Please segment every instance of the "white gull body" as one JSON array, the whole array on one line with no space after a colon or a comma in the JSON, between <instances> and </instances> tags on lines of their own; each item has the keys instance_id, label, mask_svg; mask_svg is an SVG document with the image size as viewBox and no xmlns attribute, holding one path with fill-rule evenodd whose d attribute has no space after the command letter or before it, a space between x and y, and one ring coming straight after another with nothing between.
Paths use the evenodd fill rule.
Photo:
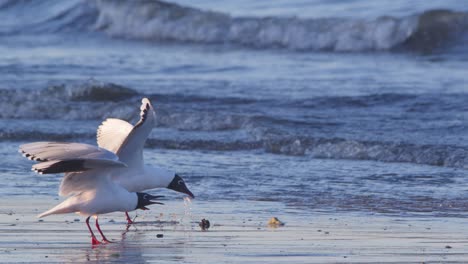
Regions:
<instances>
[{"instance_id":1,"label":"white gull body","mask_svg":"<svg viewBox=\"0 0 468 264\"><path fill-rule=\"evenodd\" d=\"M160 197L142 193L130 192L120 185L114 182L111 178L112 168L125 167L126 165L118 160L118 156L109 151L88 144L70 143L64 145L64 143L44 142L38 142L22 145L19 149L29 158L40 163L33 165L32 169L38 173L42 174L57 173L66 170L74 173L68 173L64 176L60 188L60 192L67 191L71 196L61 203L49 210L39 215L38 217L43 217L54 214L77 213L84 216L88 216L86 223L91 234L93 245L101 243L96 238L89 225L89 220L90 216L96 217L96 226L102 237L104 242L110 242L104 235L101 230L98 223L98 215L118 211L124 212L131 211L138 209L147 209L145 205L157 203L150 200L159 198ZM69 152L63 151L67 149L73 150ZM33 155L28 153L36 153Z\"/></svg>"}]
</instances>

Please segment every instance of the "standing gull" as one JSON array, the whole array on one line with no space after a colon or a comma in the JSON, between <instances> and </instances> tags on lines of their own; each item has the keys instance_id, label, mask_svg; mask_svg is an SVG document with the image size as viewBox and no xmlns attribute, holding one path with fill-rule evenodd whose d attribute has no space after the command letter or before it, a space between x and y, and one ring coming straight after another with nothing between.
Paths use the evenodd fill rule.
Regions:
<instances>
[{"instance_id":1,"label":"standing gull","mask_svg":"<svg viewBox=\"0 0 468 264\"><path fill-rule=\"evenodd\" d=\"M153 107L147 98L143 98L140 110L140 119L134 126L124 120L112 118L106 119L99 127L97 131L97 142L100 150L106 150L112 154L117 155L119 161L124 163L128 166L122 166L109 168L112 180L130 192L134 192L143 191L156 188L167 188L187 194L193 198L193 194L187 187L184 180L180 176L174 172L160 167L144 165L143 154L143 148L147 138L156 124L156 115ZM48 142L36 142L34 148L28 147L29 143L20 147L20 151L27 157L33 160L42 161L41 155L48 155L53 153L55 155L66 155L70 157L76 157L82 154L81 144L86 150L86 144L74 143L72 148L70 143ZM55 173L67 173L66 176L77 174L68 167L62 167ZM65 196L70 195L70 191L66 186L60 190L60 195ZM129 224L133 223L127 212L125 212L127 220ZM54 144L54 153L49 148L49 144ZM81 173L92 174L95 172L80 172Z\"/></svg>"},{"instance_id":2,"label":"standing gull","mask_svg":"<svg viewBox=\"0 0 468 264\"><path fill-rule=\"evenodd\" d=\"M163 196L155 196L145 193L140 193L130 192L112 180L111 175L113 168L125 167L127 165L121 162L115 154L107 150L86 144L69 143L67 148L74 151L72 156L63 151L63 143L55 143L51 142L47 143L45 148L43 142L26 144L21 146L22 151L32 151L37 148L44 150L33 155L29 154L25 154L28 158L41 162L32 166L32 170L40 174L60 173L64 170L74 173L67 173L63 179L60 188L60 193L63 193L65 189L71 196L61 203L49 210L39 215L40 218L54 214L77 213L84 216L87 216L86 221L87 226L91 235L93 245L110 242L103 233L98 222L98 215L119 211L125 212L132 211L137 209L148 210L147 206L153 204L162 204L155 201L153 201ZM102 242L99 241L94 234L89 224L89 220L91 216L95 216L95 221L96 227L102 237Z\"/></svg>"}]
</instances>

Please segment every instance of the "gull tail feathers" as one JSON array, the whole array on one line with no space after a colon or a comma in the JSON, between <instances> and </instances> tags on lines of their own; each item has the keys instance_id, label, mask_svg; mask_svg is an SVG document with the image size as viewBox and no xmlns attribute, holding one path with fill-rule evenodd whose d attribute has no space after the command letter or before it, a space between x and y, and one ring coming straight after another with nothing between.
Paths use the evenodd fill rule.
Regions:
<instances>
[{"instance_id":1,"label":"gull tail feathers","mask_svg":"<svg viewBox=\"0 0 468 264\"><path fill-rule=\"evenodd\" d=\"M50 209L42 213L37 216L38 218L42 218L49 215L56 214L63 214L70 213L78 211L75 205L70 205L69 200L67 200Z\"/></svg>"}]
</instances>

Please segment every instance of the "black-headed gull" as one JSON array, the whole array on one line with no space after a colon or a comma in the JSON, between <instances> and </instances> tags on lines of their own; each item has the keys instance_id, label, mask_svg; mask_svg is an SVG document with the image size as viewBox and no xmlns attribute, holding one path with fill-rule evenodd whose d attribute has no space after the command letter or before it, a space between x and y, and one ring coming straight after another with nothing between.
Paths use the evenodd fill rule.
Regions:
<instances>
[{"instance_id":1,"label":"black-headed gull","mask_svg":"<svg viewBox=\"0 0 468 264\"><path fill-rule=\"evenodd\" d=\"M66 173L62 181L60 188L60 193L65 191L72 196L51 209L39 215L39 218L54 214L77 213L84 216L88 216L86 219L86 223L91 235L93 245L100 244L89 225L90 216L94 216L96 220L96 227L102 237L102 242L106 243L110 242L105 236L101 230L98 221L98 215L119 211L125 212L132 211L137 209L148 210L147 206L153 204L162 204L153 200L155 200L161 197L143 193L130 192L115 182L111 178L112 168L119 167L126 167L125 163L120 162L115 154L107 150L90 145L74 143L66 143L39 142L22 145L20 149L24 152L27 157L40 162L34 165L31 169L41 174L60 173L65 169L76 173ZM73 156L63 152L63 148L72 150ZM37 154L28 154L33 152Z\"/></svg>"},{"instance_id":2,"label":"black-headed gull","mask_svg":"<svg viewBox=\"0 0 468 264\"><path fill-rule=\"evenodd\" d=\"M47 159L79 158L83 155L108 155L112 154L117 156L119 162L126 164L126 166L114 166L110 168L112 180L126 189L131 192L137 192L157 188L167 188L187 194L193 198L193 194L187 187L184 180L174 172L160 167L144 165L143 156L143 148L146 140L156 123L156 115L153 107L147 98L143 98L140 110L140 119L134 126L123 120L112 118L105 120L99 127L97 131L97 141L99 148L89 145L80 143L36 142L33 146L26 148L29 144L24 145L20 147L20 152L30 159L42 162ZM54 173L67 173L66 177L72 177L76 172L72 166L61 166L60 168L56 168ZM63 181L59 194L63 197L71 194L67 186L63 186ZM89 146L94 147L94 151L97 151L101 153L87 153ZM130 225L132 221L126 211L127 220Z\"/></svg>"},{"instance_id":3,"label":"black-headed gull","mask_svg":"<svg viewBox=\"0 0 468 264\"><path fill-rule=\"evenodd\" d=\"M120 161L125 163L128 167L114 169L112 179L118 183L129 191L142 191L157 188L168 188L178 192L184 193L194 198L193 194L187 187L184 180L174 172L160 167L144 165L143 153L143 149L145 142L152 130L156 125L156 115L153 107L149 99L143 97L140 109L140 119L134 126L126 121L120 119L110 118L106 119L99 127L97 131L97 143L99 147L106 149L114 153L118 156ZM126 213L128 223L133 223L127 213Z\"/></svg>"}]
</instances>

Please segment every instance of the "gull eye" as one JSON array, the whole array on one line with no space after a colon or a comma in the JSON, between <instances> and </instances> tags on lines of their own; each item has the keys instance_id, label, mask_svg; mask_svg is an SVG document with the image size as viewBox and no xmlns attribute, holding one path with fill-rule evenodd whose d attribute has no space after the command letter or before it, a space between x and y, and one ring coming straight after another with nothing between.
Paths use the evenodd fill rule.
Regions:
<instances>
[{"instance_id":1,"label":"gull eye","mask_svg":"<svg viewBox=\"0 0 468 264\"><path fill-rule=\"evenodd\" d=\"M143 197L144 200L147 200L148 199L148 195L146 193Z\"/></svg>"},{"instance_id":2,"label":"gull eye","mask_svg":"<svg viewBox=\"0 0 468 264\"><path fill-rule=\"evenodd\" d=\"M178 183L178 185L180 185L184 184L184 181L183 180L179 180Z\"/></svg>"}]
</instances>

